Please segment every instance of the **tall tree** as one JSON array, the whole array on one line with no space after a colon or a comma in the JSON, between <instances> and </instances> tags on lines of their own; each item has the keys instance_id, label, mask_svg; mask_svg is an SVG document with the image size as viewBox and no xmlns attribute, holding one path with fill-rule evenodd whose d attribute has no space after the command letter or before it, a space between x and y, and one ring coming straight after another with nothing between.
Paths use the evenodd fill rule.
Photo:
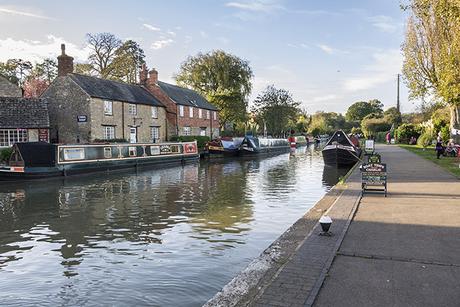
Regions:
<instances>
[{"instance_id":1,"label":"tall tree","mask_svg":"<svg viewBox=\"0 0 460 307\"><path fill-rule=\"evenodd\" d=\"M93 68L97 73L100 77L105 78L109 77L111 73L112 68L110 65L115 57L115 54L118 48L122 45L122 41L113 34L104 32L106 33L87 34L87 42L91 52L89 56L89 61Z\"/></svg>"},{"instance_id":2,"label":"tall tree","mask_svg":"<svg viewBox=\"0 0 460 307\"><path fill-rule=\"evenodd\" d=\"M140 67L145 63L145 55L143 50L138 43L132 40L127 40L115 51L113 60L109 66L111 72L109 78L130 83L136 83L138 80L138 76Z\"/></svg>"},{"instance_id":3,"label":"tall tree","mask_svg":"<svg viewBox=\"0 0 460 307\"><path fill-rule=\"evenodd\" d=\"M31 72L33 68L32 62L19 59L9 59L4 63L0 63L0 73L4 76L11 82L21 87L25 84L24 83Z\"/></svg>"},{"instance_id":4,"label":"tall tree","mask_svg":"<svg viewBox=\"0 0 460 307\"><path fill-rule=\"evenodd\" d=\"M269 133L276 136L281 136L287 134L290 129L294 127L300 112L300 102L296 102L289 91L282 89L278 89L271 85L266 88L262 93L258 95L254 102L254 110L257 115L257 119L260 127L266 126L268 134Z\"/></svg>"},{"instance_id":5,"label":"tall tree","mask_svg":"<svg viewBox=\"0 0 460 307\"><path fill-rule=\"evenodd\" d=\"M253 73L248 62L233 55L220 50L204 53L200 53L195 56L190 56L182 64L179 72L175 77L178 84L195 90L204 96L213 104L219 108L219 115L222 128L228 123L236 124L245 121L248 102L248 98L252 88L252 81Z\"/></svg>"},{"instance_id":6,"label":"tall tree","mask_svg":"<svg viewBox=\"0 0 460 307\"><path fill-rule=\"evenodd\" d=\"M43 62L37 63L36 62L35 66L32 71L31 75L36 78L43 80L44 80L49 84L56 78L57 74L57 64L55 60L53 59L47 58L42 61Z\"/></svg>"},{"instance_id":7,"label":"tall tree","mask_svg":"<svg viewBox=\"0 0 460 307\"><path fill-rule=\"evenodd\" d=\"M460 128L460 9L460 2L449 0L410 0L405 9L410 11L411 15L408 22L405 41L403 45L404 60L403 72L410 91L410 98L424 98L433 96L440 99L450 107L451 113L451 127Z\"/></svg>"},{"instance_id":8,"label":"tall tree","mask_svg":"<svg viewBox=\"0 0 460 307\"><path fill-rule=\"evenodd\" d=\"M375 99L373 99L368 102L362 101L357 102L351 105L348 109L345 116L348 121L360 121L365 117L368 115L373 113L378 114L382 114L383 112L383 105L379 100Z\"/></svg>"}]
</instances>

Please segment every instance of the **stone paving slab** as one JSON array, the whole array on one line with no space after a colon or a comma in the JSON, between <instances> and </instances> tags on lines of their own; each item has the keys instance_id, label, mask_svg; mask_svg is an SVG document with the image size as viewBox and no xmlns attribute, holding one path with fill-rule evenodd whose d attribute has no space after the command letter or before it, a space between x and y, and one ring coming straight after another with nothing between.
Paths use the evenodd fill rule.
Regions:
<instances>
[{"instance_id":1,"label":"stone paving slab","mask_svg":"<svg viewBox=\"0 0 460 307\"><path fill-rule=\"evenodd\" d=\"M452 267L386 260L368 259L357 257L337 256L330 272L331 278L326 281L327 286L323 288L315 302L315 306L351 306L355 307L364 306L382 307L395 306L427 306L440 307L459 306L460 298L460 267Z\"/></svg>"}]
</instances>

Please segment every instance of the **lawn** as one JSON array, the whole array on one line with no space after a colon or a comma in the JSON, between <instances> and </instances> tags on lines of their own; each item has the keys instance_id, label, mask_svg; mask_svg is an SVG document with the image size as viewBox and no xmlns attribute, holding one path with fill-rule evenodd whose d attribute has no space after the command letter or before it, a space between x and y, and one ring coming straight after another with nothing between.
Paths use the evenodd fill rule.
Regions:
<instances>
[{"instance_id":1,"label":"lawn","mask_svg":"<svg viewBox=\"0 0 460 307\"><path fill-rule=\"evenodd\" d=\"M436 158L436 153L433 146L425 149L424 151L421 146L415 145L411 145L399 144L399 146L416 154L424 158L433 162L448 171L456 176L460 179L460 158L447 157L441 156L440 160Z\"/></svg>"}]
</instances>

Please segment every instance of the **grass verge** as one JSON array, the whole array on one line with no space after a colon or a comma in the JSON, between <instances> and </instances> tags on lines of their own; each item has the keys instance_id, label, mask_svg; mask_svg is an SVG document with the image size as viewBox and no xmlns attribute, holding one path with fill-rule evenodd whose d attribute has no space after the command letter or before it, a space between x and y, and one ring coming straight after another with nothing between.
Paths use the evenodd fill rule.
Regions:
<instances>
[{"instance_id":1,"label":"grass verge","mask_svg":"<svg viewBox=\"0 0 460 307\"><path fill-rule=\"evenodd\" d=\"M460 179L460 159L458 158L441 156L440 160L436 158L436 153L433 147L429 147L424 150L421 146L417 145L411 145L399 144L400 147L412 152L424 158L433 162L454 175Z\"/></svg>"}]
</instances>

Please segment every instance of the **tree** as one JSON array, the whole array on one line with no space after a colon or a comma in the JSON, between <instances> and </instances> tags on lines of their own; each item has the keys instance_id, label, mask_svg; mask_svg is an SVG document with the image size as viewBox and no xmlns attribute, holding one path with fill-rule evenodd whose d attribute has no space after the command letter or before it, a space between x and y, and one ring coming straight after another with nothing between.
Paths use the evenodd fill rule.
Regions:
<instances>
[{"instance_id":1,"label":"tree","mask_svg":"<svg viewBox=\"0 0 460 307\"><path fill-rule=\"evenodd\" d=\"M411 15L408 23L405 40L403 47L404 58L403 69L405 80L409 88L411 98L425 98L433 96L440 99L450 107L451 116L450 125L457 128L460 126L460 60L460 5L459 1L439 0L411 0L405 9L410 11Z\"/></svg>"},{"instance_id":2,"label":"tree","mask_svg":"<svg viewBox=\"0 0 460 307\"><path fill-rule=\"evenodd\" d=\"M276 89L274 85L270 85L260 94L256 98L254 102L254 112L256 113L257 121L260 127L266 127L269 134L277 136L282 136L286 134L286 132L293 128L292 123L295 123L300 112L300 103L295 101L289 91L282 89Z\"/></svg>"},{"instance_id":3,"label":"tree","mask_svg":"<svg viewBox=\"0 0 460 307\"><path fill-rule=\"evenodd\" d=\"M228 123L236 124L245 121L248 103L248 98L252 88L252 81L253 73L248 61L239 58L235 55L229 54L221 50L204 53L200 53L195 56L190 56L181 65L179 73L174 77L179 85L193 89L206 97L208 101L218 107L221 127L223 127Z\"/></svg>"},{"instance_id":4,"label":"tree","mask_svg":"<svg viewBox=\"0 0 460 307\"><path fill-rule=\"evenodd\" d=\"M145 62L145 55L143 49L141 49L138 43L132 40L127 40L116 50L114 56L113 61L109 64L110 70L110 74L109 78L129 83L136 83L138 80L139 69Z\"/></svg>"},{"instance_id":5,"label":"tree","mask_svg":"<svg viewBox=\"0 0 460 307\"><path fill-rule=\"evenodd\" d=\"M361 129L363 133L367 136L375 135L379 132L382 132L389 131L391 127L391 123L390 123L384 118L368 117L364 119L363 119L361 123Z\"/></svg>"},{"instance_id":6,"label":"tree","mask_svg":"<svg viewBox=\"0 0 460 307\"><path fill-rule=\"evenodd\" d=\"M42 79L40 80L45 80L49 84L56 78L57 74L57 64L55 60L54 59L46 58L40 63L36 63L35 66L32 71L31 75L35 78Z\"/></svg>"},{"instance_id":7,"label":"tree","mask_svg":"<svg viewBox=\"0 0 460 307\"><path fill-rule=\"evenodd\" d=\"M21 87L23 86L26 79L32 70L33 66L31 62L20 59L9 59L4 63L0 63L0 74L4 76L11 82Z\"/></svg>"},{"instance_id":8,"label":"tree","mask_svg":"<svg viewBox=\"0 0 460 307\"><path fill-rule=\"evenodd\" d=\"M386 121L391 124L399 125L402 121L402 117L400 111L395 107L390 107L383 114Z\"/></svg>"},{"instance_id":9,"label":"tree","mask_svg":"<svg viewBox=\"0 0 460 307\"><path fill-rule=\"evenodd\" d=\"M383 104L379 101L380 100L374 99L368 102L362 101L357 102L351 105L348 109L345 116L347 121L356 121L360 122L364 117L372 113L381 114L383 113Z\"/></svg>"},{"instance_id":10,"label":"tree","mask_svg":"<svg viewBox=\"0 0 460 307\"><path fill-rule=\"evenodd\" d=\"M325 112L319 111L312 115L311 120L309 127L308 132L316 136L322 134L331 134L339 129L343 129L346 123L346 121L343 115L339 113L331 112Z\"/></svg>"},{"instance_id":11,"label":"tree","mask_svg":"<svg viewBox=\"0 0 460 307\"><path fill-rule=\"evenodd\" d=\"M97 73L97 75L103 78L106 78L110 76L113 68L113 66L110 66L116 55L117 49L122 46L122 41L114 35L110 33L99 33L93 34L89 33L86 35L87 39L88 47L90 48L91 52L89 56L89 62L92 66L93 70Z\"/></svg>"}]
</instances>

